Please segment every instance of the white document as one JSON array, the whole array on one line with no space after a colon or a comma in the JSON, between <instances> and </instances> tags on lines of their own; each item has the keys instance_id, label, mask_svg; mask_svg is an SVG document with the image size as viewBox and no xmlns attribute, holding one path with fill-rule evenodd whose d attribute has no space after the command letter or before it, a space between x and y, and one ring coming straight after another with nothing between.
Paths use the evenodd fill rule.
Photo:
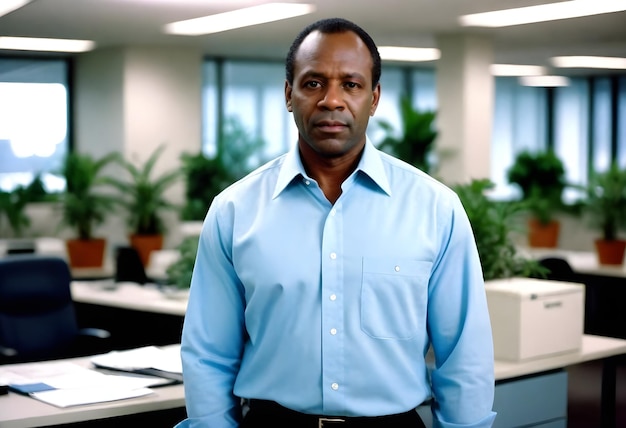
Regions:
<instances>
[{"instance_id":1,"label":"white document","mask_svg":"<svg viewBox=\"0 0 626 428\"><path fill-rule=\"evenodd\" d=\"M109 388L99 388L58 389L31 393L30 396L36 399L58 407L66 407L112 401L138 397L148 395L153 393L152 389L144 388L127 389Z\"/></svg>"},{"instance_id":2,"label":"white document","mask_svg":"<svg viewBox=\"0 0 626 428\"><path fill-rule=\"evenodd\" d=\"M16 390L26 394L32 397L56 406L63 407L132 398L153 393L148 387L166 384L169 380L151 376L138 376L133 374L121 375L112 375L104 374L71 362L63 361L49 361L38 363L30 363L0 366L0 377Z\"/></svg>"},{"instance_id":3,"label":"white document","mask_svg":"<svg viewBox=\"0 0 626 428\"><path fill-rule=\"evenodd\" d=\"M166 372L182 374L182 362L180 356L180 346L169 346L166 348L161 348L154 346L148 346L139 348L121 351L112 351L108 353L92 357L91 362L97 366L127 371L131 371L145 369L155 369Z\"/></svg>"}]
</instances>

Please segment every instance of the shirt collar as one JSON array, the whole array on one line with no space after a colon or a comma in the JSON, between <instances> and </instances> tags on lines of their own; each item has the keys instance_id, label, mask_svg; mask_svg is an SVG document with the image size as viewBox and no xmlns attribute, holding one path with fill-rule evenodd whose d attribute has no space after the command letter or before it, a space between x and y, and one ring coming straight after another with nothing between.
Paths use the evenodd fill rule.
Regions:
<instances>
[{"instance_id":1,"label":"shirt collar","mask_svg":"<svg viewBox=\"0 0 626 428\"><path fill-rule=\"evenodd\" d=\"M385 171L381 157L381 152L367 139L365 146L364 151L356 170L365 174L386 193L390 195L391 191L387 175ZM301 160L297 144L295 144L289 152L285 156L279 174L272 198L278 197L295 178L307 176Z\"/></svg>"}]
</instances>

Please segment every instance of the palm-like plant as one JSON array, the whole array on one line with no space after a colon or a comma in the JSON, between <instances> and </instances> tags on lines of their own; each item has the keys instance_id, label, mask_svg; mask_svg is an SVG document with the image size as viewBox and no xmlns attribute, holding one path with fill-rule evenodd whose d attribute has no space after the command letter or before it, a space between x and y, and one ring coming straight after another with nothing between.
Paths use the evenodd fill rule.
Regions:
<instances>
[{"instance_id":1,"label":"palm-like plant","mask_svg":"<svg viewBox=\"0 0 626 428\"><path fill-rule=\"evenodd\" d=\"M512 203L493 201L486 196L486 192L494 186L489 180L480 180L476 179L466 184L453 186L464 207L473 230L483 272L484 279L488 280L520 276L524 277L535 276L542 277L545 272L536 261L524 257L518 254L513 238L516 228L517 217L521 212L522 206L518 203Z\"/></svg>"},{"instance_id":2,"label":"palm-like plant","mask_svg":"<svg viewBox=\"0 0 626 428\"><path fill-rule=\"evenodd\" d=\"M601 230L603 239L607 241L613 241L617 239L619 230L626 229L626 170L621 170L617 164L612 164L610 168L604 172L595 174L591 176L587 190L587 196L584 202L584 209L588 213L591 224Z\"/></svg>"},{"instance_id":3,"label":"palm-like plant","mask_svg":"<svg viewBox=\"0 0 626 428\"><path fill-rule=\"evenodd\" d=\"M102 170L108 165L120 158L118 153L112 153L98 159L86 154L71 152L66 157L62 166L60 173L66 180L66 189L60 198L62 213L62 224L75 229L77 237L82 240L88 240L93 238L94 228L104 222L107 215L115 210L117 199L111 192L107 192L105 188L110 178L103 175Z\"/></svg>"},{"instance_id":4,"label":"palm-like plant","mask_svg":"<svg viewBox=\"0 0 626 428\"><path fill-rule=\"evenodd\" d=\"M118 179L110 179L109 182L117 188L125 197L120 202L126 209L128 213L128 224L133 234L140 235L151 235L162 234L164 230L162 215L163 210L177 210L178 206L168 201L165 196L166 191L180 178L181 174L180 170L173 170L156 177L152 177L154 167L165 147L159 145L143 165L137 166L128 160L120 158L119 162L128 173L130 180Z\"/></svg>"},{"instance_id":5,"label":"palm-like plant","mask_svg":"<svg viewBox=\"0 0 626 428\"><path fill-rule=\"evenodd\" d=\"M393 127L389 122L382 120L377 122L386 133L386 136L378 146L382 150L387 151L401 159L413 165L427 173L431 172L432 166L430 157L434 147L434 142L438 134L433 125L436 115L434 111L420 111L413 108L408 97L401 97L400 102L400 109L402 124L402 128L398 137Z\"/></svg>"}]
</instances>

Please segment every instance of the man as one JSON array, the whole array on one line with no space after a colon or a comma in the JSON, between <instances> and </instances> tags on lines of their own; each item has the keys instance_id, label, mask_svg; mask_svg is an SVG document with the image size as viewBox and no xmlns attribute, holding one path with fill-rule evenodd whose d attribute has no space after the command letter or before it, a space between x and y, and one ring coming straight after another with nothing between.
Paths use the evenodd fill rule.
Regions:
<instances>
[{"instance_id":1,"label":"man","mask_svg":"<svg viewBox=\"0 0 626 428\"><path fill-rule=\"evenodd\" d=\"M286 60L285 102L300 132L293 150L248 175L216 197L209 210L201 233L182 339L182 353L188 417L180 427L314 427L336 425L346 427L423 427L415 408L432 397L432 409L437 427L490 427L496 414L491 411L494 385L492 340L481 269L469 223L456 194L421 171L381 152L365 139L368 120L376 111L380 95L380 58L372 38L357 25L343 19L328 19L309 25L294 41ZM427 367L426 354L432 344L435 367Z\"/></svg>"}]
</instances>

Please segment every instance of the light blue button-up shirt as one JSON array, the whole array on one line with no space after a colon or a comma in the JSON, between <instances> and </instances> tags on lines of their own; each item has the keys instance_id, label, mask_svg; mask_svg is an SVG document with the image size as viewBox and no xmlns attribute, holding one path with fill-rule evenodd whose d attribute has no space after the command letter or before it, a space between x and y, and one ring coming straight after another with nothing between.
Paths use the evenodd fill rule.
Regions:
<instances>
[{"instance_id":1,"label":"light blue button-up shirt","mask_svg":"<svg viewBox=\"0 0 626 428\"><path fill-rule=\"evenodd\" d=\"M216 197L209 210L201 233L182 336L182 354L188 418L180 427L230 428L238 426L240 397L271 400L303 413L352 416L369 416L401 413L416 407L432 396L435 421L441 427L490 427L495 415L492 410L494 387L492 338L481 269L470 225L458 198L451 190L424 173L377 150L369 141L356 170L342 185L342 193L334 205L329 202L314 179L307 176L296 148L240 180ZM434 367L428 367L424 358L431 344L435 355Z\"/></svg>"}]
</instances>

